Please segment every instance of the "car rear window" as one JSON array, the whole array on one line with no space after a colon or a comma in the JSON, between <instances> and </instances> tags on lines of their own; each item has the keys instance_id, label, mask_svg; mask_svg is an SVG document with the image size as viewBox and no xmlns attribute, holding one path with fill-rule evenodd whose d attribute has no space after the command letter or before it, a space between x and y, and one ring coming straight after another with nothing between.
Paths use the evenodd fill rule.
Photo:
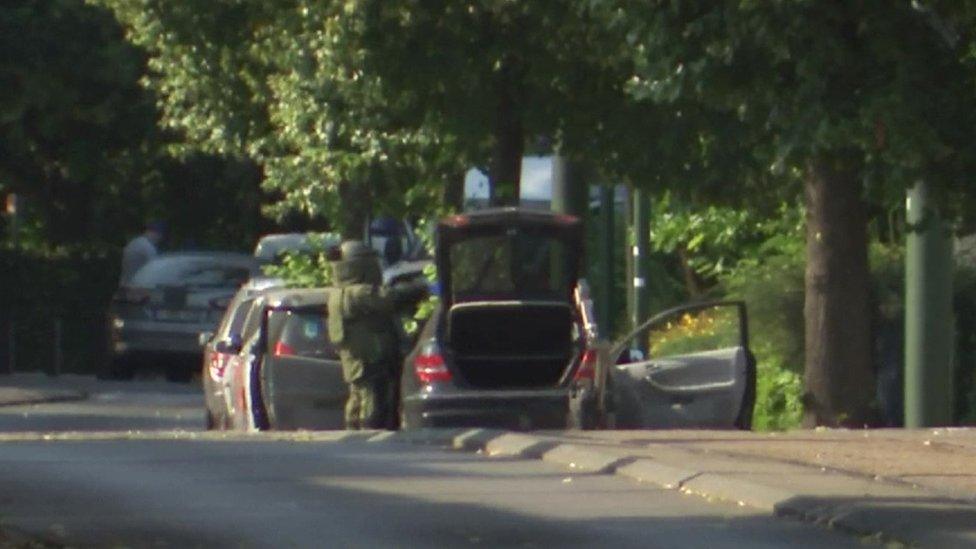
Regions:
<instances>
[{"instance_id":1,"label":"car rear window","mask_svg":"<svg viewBox=\"0 0 976 549\"><path fill-rule=\"evenodd\" d=\"M573 281L571 263L573 256L564 241L545 235L510 232L505 234L489 235L467 238L452 245L450 249L450 273L452 294L455 302L489 299L567 299Z\"/></svg>"},{"instance_id":2,"label":"car rear window","mask_svg":"<svg viewBox=\"0 0 976 549\"><path fill-rule=\"evenodd\" d=\"M241 286L255 271L253 258L227 258L203 256L199 257L159 257L147 264L136 273L131 282L131 286L148 288L162 286L212 287L217 288Z\"/></svg>"},{"instance_id":3,"label":"car rear window","mask_svg":"<svg viewBox=\"0 0 976 549\"><path fill-rule=\"evenodd\" d=\"M272 348L280 342L288 347L293 355L309 358L324 359L333 359L337 357L336 350L328 338L324 307L307 308L273 311L269 317L269 331L270 339L269 343Z\"/></svg>"}]
</instances>

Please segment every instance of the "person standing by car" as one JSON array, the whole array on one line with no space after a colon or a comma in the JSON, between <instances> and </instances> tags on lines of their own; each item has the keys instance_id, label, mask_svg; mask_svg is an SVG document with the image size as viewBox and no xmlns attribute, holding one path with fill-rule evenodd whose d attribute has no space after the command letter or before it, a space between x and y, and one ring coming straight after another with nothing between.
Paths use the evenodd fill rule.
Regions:
<instances>
[{"instance_id":1,"label":"person standing by car","mask_svg":"<svg viewBox=\"0 0 976 549\"><path fill-rule=\"evenodd\" d=\"M373 429L386 428L392 424L391 417L395 413L390 396L396 379L400 357L400 337L399 320L396 310L396 292L382 286L382 278L379 260L375 251L359 241L345 241L338 250L339 257L333 257L334 287L328 289L327 309L329 337L338 349L344 378L349 387L349 394L345 409L346 429Z\"/></svg>"},{"instance_id":2,"label":"person standing by car","mask_svg":"<svg viewBox=\"0 0 976 549\"><path fill-rule=\"evenodd\" d=\"M130 240L122 252L121 272L119 285L122 286L129 282L139 269L158 255L157 247L164 237L165 231L165 225L158 221L151 221L146 224L144 233Z\"/></svg>"}]
</instances>

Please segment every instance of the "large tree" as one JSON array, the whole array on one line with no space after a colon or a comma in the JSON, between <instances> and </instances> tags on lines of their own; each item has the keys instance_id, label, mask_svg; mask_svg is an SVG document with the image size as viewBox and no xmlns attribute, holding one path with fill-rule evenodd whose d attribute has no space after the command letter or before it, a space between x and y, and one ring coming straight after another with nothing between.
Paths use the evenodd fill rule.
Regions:
<instances>
[{"instance_id":1,"label":"large tree","mask_svg":"<svg viewBox=\"0 0 976 549\"><path fill-rule=\"evenodd\" d=\"M662 2L592 2L593 7L624 33L634 49L636 70L630 82L633 97L666 107L692 103L721 117L732 116L737 123L724 131L764 135L745 158L760 158L772 176L795 174L802 178L807 218L805 418L806 424L859 425L870 422L874 386L871 365L869 278L866 249L869 205L900 198L906 185L921 177L963 184L974 158L971 142L959 129L973 126L972 71L938 22L944 20L917 2L787 0L764 2ZM727 180L730 187L755 192L736 183L745 181L732 163Z\"/></svg>"},{"instance_id":2,"label":"large tree","mask_svg":"<svg viewBox=\"0 0 976 549\"><path fill-rule=\"evenodd\" d=\"M59 244L115 238L120 226L138 222L139 213L130 205L141 203L139 182L145 182L152 169L159 140L153 98L138 85L144 66L144 55L125 41L122 29L108 11L87 5L81 0L9 0L0 4L0 128L0 191L19 193L30 210L36 237Z\"/></svg>"},{"instance_id":3,"label":"large tree","mask_svg":"<svg viewBox=\"0 0 976 549\"><path fill-rule=\"evenodd\" d=\"M363 221L370 211L393 213L429 208L436 201L441 179L460 170L450 142L419 123L404 124L399 99L385 95L377 77L363 71L363 53L358 45L359 16L346 3L293 0L271 3L236 0L191 1L175 4L158 0L102 0L129 29L132 41L148 50L153 73L147 82L160 93L164 124L183 133L191 149L250 158L263 167L265 188L280 197L267 211L279 217L295 211L327 220L347 236L361 235Z\"/></svg>"},{"instance_id":4,"label":"large tree","mask_svg":"<svg viewBox=\"0 0 976 549\"><path fill-rule=\"evenodd\" d=\"M378 76L387 95L404 101L407 124L422 124L438 135L451 136L464 160L487 169L496 204L516 203L520 192L520 164L524 153L550 152L554 146L569 156L610 163L595 151L602 139L614 133L628 113L623 87L630 61L623 48L627 45L591 15L580 2L514 2L502 0L476 0L460 3L449 0L367 0L350 5L358 21L356 41L363 54L365 72ZM619 133L608 140L620 140Z\"/></svg>"}]
</instances>

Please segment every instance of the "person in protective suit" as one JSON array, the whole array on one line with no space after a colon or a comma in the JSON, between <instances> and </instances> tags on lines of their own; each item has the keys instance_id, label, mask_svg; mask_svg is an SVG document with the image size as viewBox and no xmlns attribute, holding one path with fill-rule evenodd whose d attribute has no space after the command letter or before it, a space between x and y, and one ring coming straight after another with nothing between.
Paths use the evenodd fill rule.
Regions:
<instances>
[{"instance_id":1,"label":"person in protective suit","mask_svg":"<svg viewBox=\"0 0 976 549\"><path fill-rule=\"evenodd\" d=\"M349 394L345 409L346 429L373 429L386 428L394 424L393 394L399 375L402 329L396 309L397 303L396 292L382 286L382 276L378 257L374 250L359 241L348 241L341 244L338 258L333 258L334 287L328 289L327 303L329 336L339 351L344 380L349 385Z\"/></svg>"}]
</instances>

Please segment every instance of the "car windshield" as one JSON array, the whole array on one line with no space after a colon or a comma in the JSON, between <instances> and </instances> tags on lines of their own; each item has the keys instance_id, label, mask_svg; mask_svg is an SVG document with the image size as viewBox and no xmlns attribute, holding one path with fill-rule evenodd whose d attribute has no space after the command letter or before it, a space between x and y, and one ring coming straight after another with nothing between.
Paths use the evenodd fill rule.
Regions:
<instances>
[{"instance_id":1,"label":"car windshield","mask_svg":"<svg viewBox=\"0 0 976 549\"><path fill-rule=\"evenodd\" d=\"M178 256L176 257L162 257L152 261L137 272L130 284L136 287L154 287L175 285L204 288L208 287L221 288L229 288L238 287L250 277L254 269L252 259L245 257L240 258L212 256Z\"/></svg>"},{"instance_id":2,"label":"car windshield","mask_svg":"<svg viewBox=\"0 0 976 549\"><path fill-rule=\"evenodd\" d=\"M509 229L506 233L468 238L453 244L450 249L450 272L453 302L508 299L546 299L565 300L570 292L573 255L563 240L546 235L535 234Z\"/></svg>"},{"instance_id":3,"label":"car windshield","mask_svg":"<svg viewBox=\"0 0 976 549\"><path fill-rule=\"evenodd\" d=\"M309 358L324 359L328 358L333 359L337 357L335 348L328 338L325 320L325 307L310 307L301 309L279 310L273 311L269 317L269 330L270 334L269 343L272 348L280 343L289 350L290 355Z\"/></svg>"}]
</instances>

